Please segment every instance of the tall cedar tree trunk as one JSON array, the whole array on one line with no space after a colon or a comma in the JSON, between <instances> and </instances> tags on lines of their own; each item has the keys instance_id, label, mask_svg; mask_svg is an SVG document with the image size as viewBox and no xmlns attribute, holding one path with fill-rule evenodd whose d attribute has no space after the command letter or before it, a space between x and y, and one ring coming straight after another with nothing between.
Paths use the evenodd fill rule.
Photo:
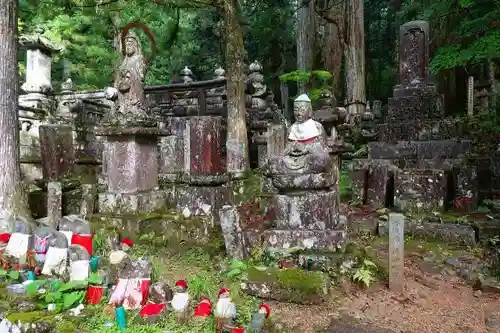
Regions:
<instances>
[{"instance_id":1,"label":"tall cedar tree trunk","mask_svg":"<svg viewBox=\"0 0 500 333\"><path fill-rule=\"evenodd\" d=\"M300 1L298 6L301 6L298 11L298 20L297 63L297 68L302 71L309 72L313 70L314 56L314 50L316 30L316 22L315 18L316 14L314 8L314 0L307 0L305 1ZM304 84L299 84L299 93L305 93L306 87Z\"/></svg>"},{"instance_id":2,"label":"tall cedar tree trunk","mask_svg":"<svg viewBox=\"0 0 500 333\"><path fill-rule=\"evenodd\" d=\"M0 180L0 214L6 211L12 214L23 214L20 212L26 208L26 202L22 195L20 165L18 105L19 90L17 61L18 57L17 18L18 0L0 0L0 113L0 169L2 173ZM2 224L0 228L4 229L10 227Z\"/></svg>"},{"instance_id":3,"label":"tall cedar tree trunk","mask_svg":"<svg viewBox=\"0 0 500 333\"><path fill-rule=\"evenodd\" d=\"M365 52L364 29L364 5L363 0L347 0L346 13L346 44L344 53L346 64L345 70L346 80L346 103L348 114L364 114L366 103L365 68Z\"/></svg>"},{"instance_id":4,"label":"tall cedar tree trunk","mask_svg":"<svg viewBox=\"0 0 500 333\"><path fill-rule=\"evenodd\" d=\"M228 112L227 123L227 140L226 145L227 153L226 160L228 173L236 177L242 177L245 171L249 169L248 152L248 144L246 122L245 89L244 85L245 71L244 58L245 60L245 52L243 38L243 34L239 14L239 0L223 0L224 27L226 46L227 86L227 108Z\"/></svg>"},{"instance_id":5,"label":"tall cedar tree trunk","mask_svg":"<svg viewBox=\"0 0 500 333\"><path fill-rule=\"evenodd\" d=\"M338 99L340 95L341 85L341 72L343 53L343 35L345 22L344 17L344 9L345 3L343 1L331 6L327 14L329 18L336 23L326 21L325 26L325 35L323 51L323 59L326 69L333 74L332 94L335 98L335 104L338 105Z\"/></svg>"}]
</instances>

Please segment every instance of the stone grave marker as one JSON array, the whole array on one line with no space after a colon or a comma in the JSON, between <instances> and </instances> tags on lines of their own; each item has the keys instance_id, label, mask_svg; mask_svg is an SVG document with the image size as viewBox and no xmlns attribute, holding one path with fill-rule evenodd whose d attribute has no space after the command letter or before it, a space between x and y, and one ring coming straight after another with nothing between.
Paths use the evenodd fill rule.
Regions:
<instances>
[{"instance_id":1,"label":"stone grave marker","mask_svg":"<svg viewBox=\"0 0 500 333\"><path fill-rule=\"evenodd\" d=\"M404 292L404 232L405 218L403 214L397 213L390 213L389 216L389 290L396 292Z\"/></svg>"}]
</instances>

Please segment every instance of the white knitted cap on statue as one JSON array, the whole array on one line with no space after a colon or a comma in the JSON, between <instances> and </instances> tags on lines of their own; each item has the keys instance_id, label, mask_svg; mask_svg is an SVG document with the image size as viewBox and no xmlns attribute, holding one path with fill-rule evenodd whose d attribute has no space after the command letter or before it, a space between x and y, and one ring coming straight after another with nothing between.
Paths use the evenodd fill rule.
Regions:
<instances>
[{"instance_id":1,"label":"white knitted cap on statue","mask_svg":"<svg viewBox=\"0 0 500 333\"><path fill-rule=\"evenodd\" d=\"M295 99L294 103L295 102L302 102L311 103L311 101L307 94L303 94L299 96Z\"/></svg>"}]
</instances>

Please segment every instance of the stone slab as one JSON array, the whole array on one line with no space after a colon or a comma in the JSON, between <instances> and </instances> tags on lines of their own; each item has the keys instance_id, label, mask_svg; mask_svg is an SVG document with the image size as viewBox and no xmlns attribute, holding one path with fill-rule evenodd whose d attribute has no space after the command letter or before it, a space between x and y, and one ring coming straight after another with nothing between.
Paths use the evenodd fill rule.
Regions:
<instances>
[{"instance_id":1,"label":"stone slab","mask_svg":"<svg viewBox=\"0 0 500 333\"><path fill-rule=\"evenodd\" d=\"M389 184L390 178L394 176L391 171L389 166L379 165L374 164L369 166L368 173L368 180L366 194L366 203L374 208L378 208L385 207L386 203L387 191L387 187Z\"/></svg>"},{"instance_id":2,"label":"stone slab","mask_svg":"<svg viewBox=\"0 0 500 333\"><path fill-rule=\"evenodd\" d=\"M368 143L368 155L370 159L397 159L406 158L429 159L446 159L455 158L470 151L472 147L472 142L469 140L462 140L458 141L452 140L431 140L427 141L400 141L394 144L379 142L374 142Z\"/></svg>"},{"instance_id":3,"label":"stone slab","mask_svg":"<svg viewBox=\"0 0 500 333\"><path fill-rule=\"evenodd\" d=\"M150 191L152 192L132 193L121 193L107 192L99 194L99 213L124 214L145 214L165 209L167 205L166 200L166 193L162 191Z\"/></svg>"},{"instance_id":4,"label":"stone slab","mask_svg":"<svg viewBox=\"0 0 500 333\"><path fill-rule=\"evenodd\" d=\"M333 191L323 192L311 192L301 195L275 195L270 198L270 205L274 215L274 221L276 228L280 229L305 230L315 230L334 229L339 223L339 208L336 199L337 193Z\"/></svg>"},{"instance_id":5,"label":"stone slab","mask_svg":"<svg viewBox=\"0 0 500 333\"><path fill-rule=\"evenodd\" d=\"M473 227L466 225L447 223L433 223L427 222L419 223L406 220L405 229L405 235L415 235L422 238L426 238L440 240L447 242L449 244L467 246L476 246L476 234ZM379 221L378 230L379 236L388 236L389 232L389 226L387 221Z\"/></svg>"},{"instance_id":6,"label":"stone slab","mask_svg":"<svg viewBox=\"0 0 500 333\"><path fill-rule=\"evenodd\" d=\"M432 210L440 210L444 208L445 201L447 194L447 177L444 170L432 170L406 169L396 173L394 178L394 203L395 207L401 210L427 211Z\"/></svg>"},{"instance_id":7,"label":"stone slab","mask_svg":"<svg viewBox=\"0 0 500 333\"><path fill-rule=\"evenodd\" d=\"M335 251L340 247L344 245L346 241L346 232L343 230L283 230L273 229L271 230L266 230L262 235L263 243L265 247L272 249L278 249L301 248L317 250L331 251Z\"/></svg>"}]
</instances>

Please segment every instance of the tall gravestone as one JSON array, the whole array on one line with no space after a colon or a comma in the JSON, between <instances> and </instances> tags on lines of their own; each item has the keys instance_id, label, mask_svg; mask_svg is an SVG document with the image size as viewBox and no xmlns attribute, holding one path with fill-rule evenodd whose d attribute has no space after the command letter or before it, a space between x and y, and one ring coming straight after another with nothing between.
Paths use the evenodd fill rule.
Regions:
<instances>
[{"instance_id":1,"label":"tall gravestone","mask_svg":"<svg viewBox=\"0 0 500 333\"><path fill-rule=\"evenodd\" d=\"M456 133L445 120L444 99L431 79L428 68L429 60L429 23L425 21L411 21L400 26L399 47L399 84L393 89L393 97L389 98L386 122L378 127L378 142L368 143L368 156L370 160L367 180L367 203L376 206L387 204L387 199L393 193L394 205L400 209L437 210L444 208L447 201L453 200L453 195L460 197L470 196L474 191L474 179L469 179L467 188L457 186L459 179L463 179L463 175L454 173L455 166L464 164L460 157L471 149L471 142L467 140L457 140L452 137ZM455 188L455 194L447 189ZM474 173L464 172L468 175Z\"/></svg>"}]
</instances>

